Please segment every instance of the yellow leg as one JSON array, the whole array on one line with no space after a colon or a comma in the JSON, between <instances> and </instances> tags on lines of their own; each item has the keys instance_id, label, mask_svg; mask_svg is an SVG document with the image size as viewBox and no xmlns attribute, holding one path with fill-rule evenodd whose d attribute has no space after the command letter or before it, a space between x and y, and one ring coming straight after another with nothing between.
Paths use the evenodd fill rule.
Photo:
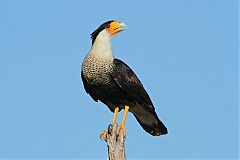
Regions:
<instances>
[{"instance_id":1,"label":"yellow leg","mask_svg":"<svg viewBox=\"0 0 240 160\"><path fill-rule=\"evenodd\" d=\"M116 121L117 116L119 111L119 107L116 107L114 111L114 117L113 115L112 125L114 125Z\"/></svg>"},{"instance_id":2,"label":"yellow leg","mask_svg":"<svg viewBox=\"0 0 240 160\"><path fill-rule=\"evenodd\" d=\"M125 122L129 108L129 106L125 106L125 109L121 124L118 126L117 131L117 135L119 135L120 128L121 130L122 128L124 138L126 135Z\"/></svg>"},{"instance_id":3,"label":"yellow leg","mask_svg":"<svg viewBox=\"0 0 240 160\"><path fill-rule=\"evenodd\" d=\"M119 107L116 107L114 111L114 117L113 115L112 125L114 125L116 121L119 110ZM105 130L100 133L100 138L102 138L102 137L106 140L108 132L109 131Z\"/></svg>"}]
</instances>

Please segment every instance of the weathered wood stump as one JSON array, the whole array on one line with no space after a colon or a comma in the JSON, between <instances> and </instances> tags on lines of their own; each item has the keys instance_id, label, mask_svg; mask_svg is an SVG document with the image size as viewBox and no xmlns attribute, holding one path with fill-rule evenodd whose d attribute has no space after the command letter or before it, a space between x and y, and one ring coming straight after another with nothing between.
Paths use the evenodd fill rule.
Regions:
<instances>
[{"instance_id":1,"label":"weathered wood stump","mask_svg":"<svg viewBox=\"0 0 240 160\"><path fill-rule=\"evenodd\" d=\"M109 125L108 129L108 133L107 137L105 141L107 142L108 152L108 159L111 160L126 160L125 148L124 144L125 140L125 136L124 138L123 133L121 129L118 136L116 131L118 126L118 124L116 123L112 126L113 125Z\"/></svg>"}]
</instances>

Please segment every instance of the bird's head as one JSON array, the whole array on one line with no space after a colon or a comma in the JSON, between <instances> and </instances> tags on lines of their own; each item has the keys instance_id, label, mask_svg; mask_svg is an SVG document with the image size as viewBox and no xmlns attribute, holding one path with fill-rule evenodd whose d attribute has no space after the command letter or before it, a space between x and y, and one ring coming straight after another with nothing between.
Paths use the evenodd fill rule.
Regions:
<instances>
[{"instance_id":1,"label":"bird's head","mask_svg":"<svg viewBox=\"0 0 240 160\"><path fill-rule=\"evenodd\" d=\"M92 41L92 45L96 39L99 35L100 33L105 34L105 35L110 37L111 38L117 34L118 33L128 28L127 27L124 23L114 20L110 20L112 21L108 21L100 25L91 35Z\"/></svg>"}]
</instances>

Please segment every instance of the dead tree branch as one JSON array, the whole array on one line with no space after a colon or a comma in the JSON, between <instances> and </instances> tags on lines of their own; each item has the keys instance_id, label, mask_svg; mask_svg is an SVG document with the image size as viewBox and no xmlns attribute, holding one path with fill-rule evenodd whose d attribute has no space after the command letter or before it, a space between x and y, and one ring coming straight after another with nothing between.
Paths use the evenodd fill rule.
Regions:
<instances>
[{"instance_id":1,"label":"dead tree branch","mask_svg":"<svg viewBox=\"0 0 240 160\"><path fill-rule=\"evenodd\" d=\"M126 160L125 148L124 144L125 138L123 137L123 133L121 129L118 136L116 132L118 124L116 123L112 126L113 125L109 125L108 129L108 133L106 141L107 142L108 152L108 159L111 160Z\"/></svg>"}]
</instances>

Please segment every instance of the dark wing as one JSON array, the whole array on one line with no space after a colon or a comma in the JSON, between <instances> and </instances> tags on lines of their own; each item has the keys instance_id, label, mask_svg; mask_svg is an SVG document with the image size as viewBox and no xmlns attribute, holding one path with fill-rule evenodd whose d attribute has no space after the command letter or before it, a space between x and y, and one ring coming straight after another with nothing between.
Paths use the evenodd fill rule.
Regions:
<instances>
[{"instance_id":1,"label":"dark wing","mask_svg":"<svg viewBox=\"0 0 240 160\"><path fill-rule=\"evenodd\" d=\"M112 73L112 77L118 86L122 91L123 93L127 94L135 103L136 101L137 111L133 112L134 115L139 123L145 131L154 136L164 135L168 133L168 132L166 127L158 117L155 111L154 107L150 98L140 81L130 67L125 64L125 63L118 59L114 59L114 63L115 65Z\"/></svg>"},{"instance_id":2,"label":"dark wing","mask_svg":"<svg viewBox=\"0 0 240 160\"><path fill-rule=\"evenodd\" d=\"M122 91L130 97L135 101L147 107L150 111L154 111L154 107L152 102L148 94L145 90L142 84L138 78L129 66L120 60L118 59L114 59L114 66L115 64L113 71L111 75L113 79L116 83L122 90Z\"/></svg>"},{"instance_id":3,"label":"dark wing","mask_svg":"<svg viewBox=\"0 0 240 160\"><path fill-rule=\"evenodd\" d=\"M82 71L81 72L81 76L83 83L85 91L93 98L93 100L97 102L98 100L99 99L95 96L94 91L95 93L94 89L94 86L90 85L85 78Z\"/></svg>"}]
</instances>

